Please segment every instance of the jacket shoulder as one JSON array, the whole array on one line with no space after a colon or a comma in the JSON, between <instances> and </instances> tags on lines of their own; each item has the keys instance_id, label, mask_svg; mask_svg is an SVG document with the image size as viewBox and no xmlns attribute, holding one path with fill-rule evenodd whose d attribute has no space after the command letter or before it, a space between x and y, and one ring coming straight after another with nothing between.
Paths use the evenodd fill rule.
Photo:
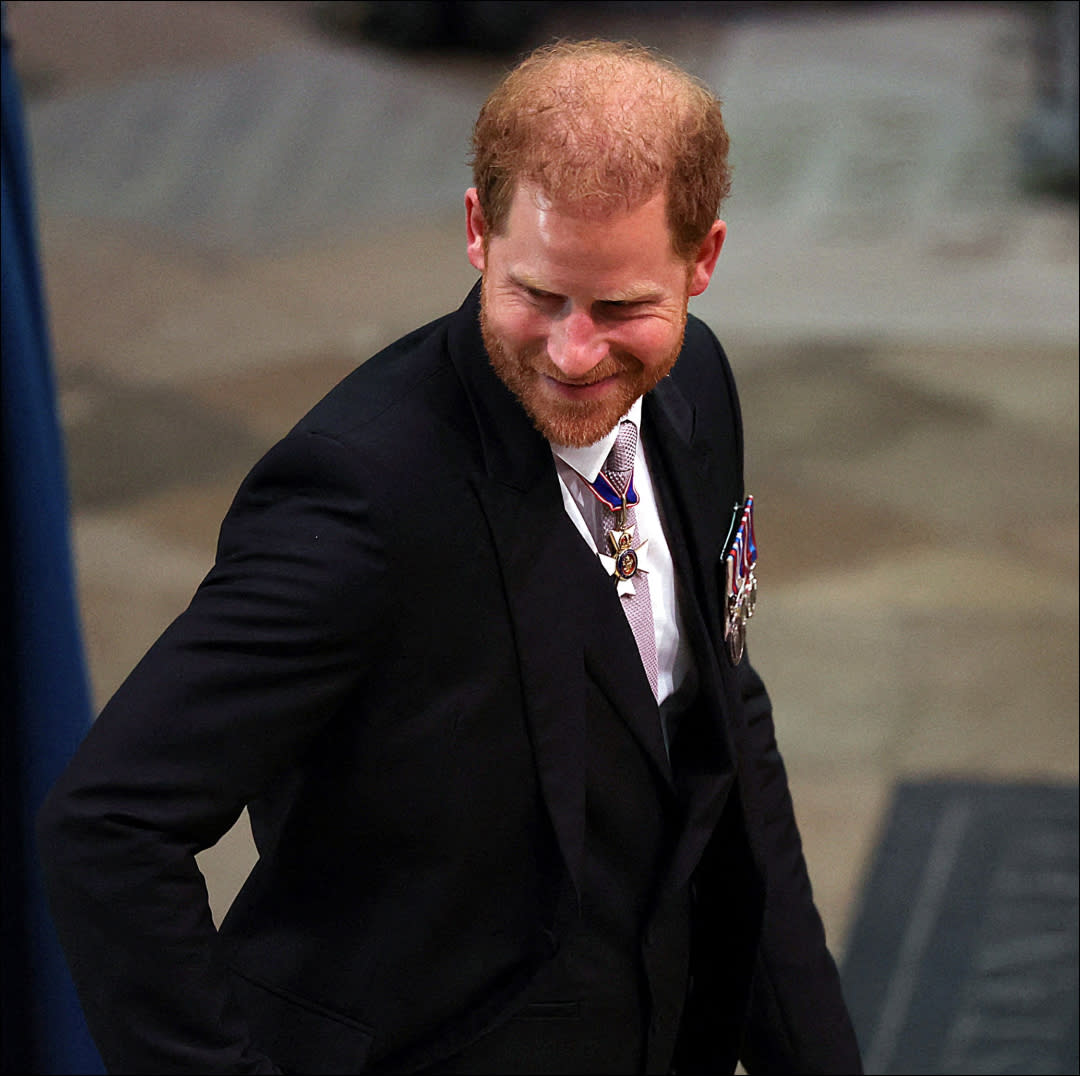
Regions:
<instances>
[{"instance_id":1,"label":"jacket shoulder","mask_svg":"<svg viewBox=\"0 0 1080 1076\"><path fill-rule=\"evenodd\" d=\"M454 315L446 315L411 332L390 344L365 361L339 382L294 426L292 434L314 433L350 442L390 412L421 399L428 405L442 394L430 384L453 376L448 349L449 325Z\"/></svg>"},{"instance_id":2,"label":"jacket shoulder","mask_svg":"<svg viewBox=\"0 0 1080 1076\"><path fill-rule=\"evenodd\" d=\"M734 393L735 389L733 373L726 351L710 326L695 315L688 315L683 346L676 369L681 376L695 379L703 383L718 380L725 390Z\"/></svg>"},{"instance_id":3,"label":"jacket shoulder","mask_svg":"<svg viewBox=\"0 0 1080 1076\"><path fill-rule=\"evenodd\" d=\"M709 325L693 314L687 320L683 347L673 373L673 378L686 398L708 413L710 424L717 429L730 430L734 440L740 473L742 465L743 439L742 414L733 370L726 351Z\"/></svg>"}]
</instances>

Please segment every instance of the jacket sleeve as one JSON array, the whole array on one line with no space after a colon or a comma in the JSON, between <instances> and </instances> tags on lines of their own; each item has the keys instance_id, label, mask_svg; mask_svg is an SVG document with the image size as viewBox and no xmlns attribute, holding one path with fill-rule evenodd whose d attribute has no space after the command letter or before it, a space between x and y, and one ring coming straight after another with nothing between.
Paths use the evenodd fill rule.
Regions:
<instances>
[{"instance_id":1,"label":"jacket sleeve","mask_svg":"<svg viewBox=\"0 0 1080 1076\"><path fill-rule=\"evenodd\" d=\"M216 563L187 608L152 647L102 713L44 804L38 819L39 848L50 906L91 1030L109 1072L275 1072L274 1062L252 1048L243 1016L232 994L195 854L215 843L256 796L314 739L361 680L380 611L374 603L382 556L350 454L336 441L316 434L296 434L272 449L242 486L222 528Z\"/></svg>"},{"instance_id":2,"label":"jacket sleeve","mask_svg":"<svg viewBox=\"0 0 1080 1076\"><path fill-rule=\"evenodd\" d=\"M749 833L765 881L765 904L759 944L755 959L748 1018L740 1056L748 1073L820 1073L857 1074L862 1072L859 1050L842 993L838 970L827 948L824 928L814 902L784 765L776 743L771 704L762 682L745 657L736 672L742 702L741 727L745 765L743 788Z\"/></svg>"}]
</instances>

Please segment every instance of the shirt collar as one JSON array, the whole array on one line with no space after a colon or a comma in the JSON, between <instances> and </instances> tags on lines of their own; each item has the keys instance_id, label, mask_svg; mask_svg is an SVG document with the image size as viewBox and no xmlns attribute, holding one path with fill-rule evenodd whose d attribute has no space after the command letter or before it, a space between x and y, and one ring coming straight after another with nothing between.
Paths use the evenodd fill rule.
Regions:
<instances>
[{"instance_id":1,"label":"shirt collar","mask_svg":"<svg viewBox=\"0 0 1080 1076\"><path fill-rule=\"evenodd\" d=\"M590 483L595 481L617 438L619 423L602 439L592 444L579 448L561 445L551 441L551 447L554 454ZM639 395L621 421L628 418L636 424L640 435L641 425L642 399Z\"/></svg>"}]
</instances>

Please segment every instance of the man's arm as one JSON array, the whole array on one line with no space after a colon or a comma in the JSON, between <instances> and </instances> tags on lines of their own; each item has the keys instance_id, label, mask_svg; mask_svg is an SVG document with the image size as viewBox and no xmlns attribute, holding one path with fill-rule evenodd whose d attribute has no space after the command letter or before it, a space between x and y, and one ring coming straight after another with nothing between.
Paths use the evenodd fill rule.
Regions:
<instances>
[{"instance_id":1,"label":"man's arm","mask_svg":"<svg viewBox=\"0 0 1080 1076\"><path fill-rule=\"evenodd\" d=\"M368 506L342 476L355 472L355 462L341 445L323 436L289 437L262 461L242 488L224 524L216 564L187 609L156 643L101 714L39 815L39 841L51 907L93 1035L110 1071L272 1072L272 1061L254 1050L231 990L195 854L211 845L233 824L243 807L290 765L336 712L363 672L370 625L378 623L379 546L372 540Z\"/></svg>"},{"instance_id":2,"label":"man's arm","mask_svg":"<svg viewBox=\"0 0 1080 1076\"><path fill-rule=\"evenodd\" d=\"M857 1074L863 1072L858 1047L842 993L838 971L826 945L825 932L814 901L782 758L777 747L771 705L763 683L745 656L736 673L743 706L740 735L743 739L743 757L754 771L744 790L747 814L764 871L766 887L764 916L754 971L747 1030L740 1056L748 1072Z\"/></svg>"}]
</instances>

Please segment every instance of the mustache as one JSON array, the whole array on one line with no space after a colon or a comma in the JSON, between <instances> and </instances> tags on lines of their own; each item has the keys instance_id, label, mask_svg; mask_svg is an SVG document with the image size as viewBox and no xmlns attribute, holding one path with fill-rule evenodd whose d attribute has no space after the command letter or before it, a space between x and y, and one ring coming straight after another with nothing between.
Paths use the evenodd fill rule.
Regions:
<instances>
[{"instance_id":1,"label":"mustache","mask_svg":"<svg viewBox=\"0 0 1080 1076\"><path fill-rule=\"evenodd\" d=\"M588 386L623 373L630 365L630 361L617 353L612 353L591 369L585 377L576 379L568 378L548 357L545 349L541 346L522 356L536 373L564 384L579 386Z\"/></svg>"}]
</instances>

